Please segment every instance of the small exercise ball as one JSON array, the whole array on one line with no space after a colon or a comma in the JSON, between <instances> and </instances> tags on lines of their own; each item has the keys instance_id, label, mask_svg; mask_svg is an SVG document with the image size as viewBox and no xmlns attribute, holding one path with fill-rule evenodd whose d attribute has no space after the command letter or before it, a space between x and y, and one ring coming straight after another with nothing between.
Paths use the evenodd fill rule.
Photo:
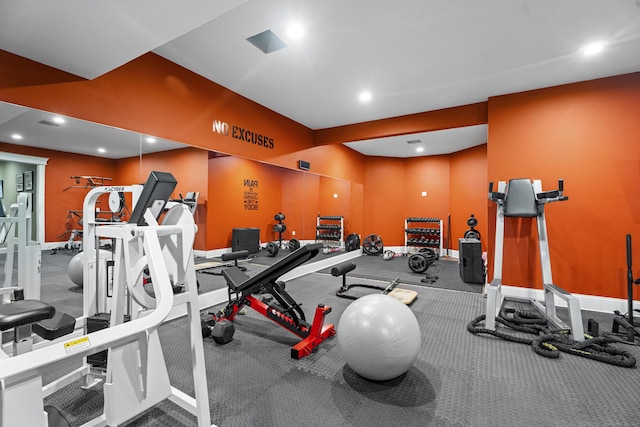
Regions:
<instances>
[{"instance_id":1,"label":"small exercise ball","mask_svg":"<svg viewBox=\"0 0 640 427\"><path fill-rule=\"evenodd\" d=\"M408 371L417 359L421 344L421 333L417 319L409 307L391 296L379 294L372 294L360 298L351 303L345 310L340 318L337 329L338 346L348 366L361 376L374 381L386 381L397 377Z\"/></svg>"},{"instance_id":2,"label":"small exercise ball","mask_svg":"<svg viewBox=\"0 0 640 427\"><path fill-rule=\"evenodd\" d=\"M73 283L80 287L84 286L83 285L83 252L78 252L71 260L68 265L67 272L68 276ZM107 260L112 258L112 255L110 251L101 249L99 251L99 256L101 260Z\"/></svg>"}]
</instances>

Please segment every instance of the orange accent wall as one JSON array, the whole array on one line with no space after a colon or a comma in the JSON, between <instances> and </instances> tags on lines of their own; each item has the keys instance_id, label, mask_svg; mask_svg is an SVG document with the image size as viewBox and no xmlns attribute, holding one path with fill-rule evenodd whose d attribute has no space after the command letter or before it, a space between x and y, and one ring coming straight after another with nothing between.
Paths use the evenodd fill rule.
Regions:
<instances>
[{"instance_id":1,"label":"orange accent wall","mask_svg":"<svg viewBox=\"0 0 640 427\"><path fill-rule=\"evenodd\" d=\"M209 193L208 200L209 224L207 238L207 247L212 249L230 247L233 228L260 228L262 243L278 239L278 234L273 231L274 215L280 212L284 213L287 229L282 236L283 240L294 238L301 240L315 240L316 234L317 216L344 216L345 235L352 233L361 233L362 220L360 214L363 204L363 185L340 179L325 177L301 171L297 171L231 156L209 158ZM246 209L245 204L245 197L255 197L258 209ZM250 189L246 184L245 179L258 185Z\"/></svg>"},{"instance_id":2,"label":"orange accent wall","mask_svg":"<svg viewBox=\"0 0 640 427\"><path fill-rule=\"evenodd\" d=\"M171 198L179 198L180 194L184 196L191 191L200 193L197 207L194 218L198 227L194 248L200 250L206 250L208 179L207 181L208 158L208 152L197 148L186 148L156 153L144 154L142 158L136 157L117 160L116 173L119 184L128 185L136 183L144 184L152 171L170 172L176 179L178 183Z\"/></svg>"},{"instance_id":3,"label":"orange accent wall","mask_svg":"<svg viewBox=\"0 0 640 427\"><path fill-rule=\"evenodd\" d=\"M570 200L548 205L546 211L551 260L554 282L571 292L621 298L626 298L626 275L625 235L630 232L635 238L634 248L640 248L640 123L637 112L640 105L640 72L626 75L492 98L489 102L488 178L492 181L523 177L542 180L543 189L555 189L559 178L565 179L565 193ZM511 220L507 222L503 279L504 284L541 288L541 275L537 253L535 224L530 220ZM639 276L640 262L636 255L635 276ZM490 255L493 256L493 237L491 236ZM495 218L495 208L491 207L490 217Z\"/></svg>"},{"instance_id":4,"label":"orange accent wall","mask_svg":"<svg viewBox=\"0 0 640 427\"><path fill-rule=\"evenodd\" d=\"M314 146L313 131L295 122L152 53L145 54L114 70L93 80L80 80L56 70L2 51L0 58L11 63L13 67L0 67L0 100L151 135L198 147L276 164L278 157ZM232 128L226 136L212 131L214 119L273 139L273 149L232 137ZM283 166L295 168L294 161ZM26 82L22 74L29 76ZM40 84L28 84L34 81Z\"/></svg>"},{"instance_id":5,"label":"orange accent wall","mask_svg":"<svg viewBox=\"0 0 640 427\"><path fill-rule=\"evenodd\" d=\"M488 249L488 206L489 202L487 196L488 192L487 181L487 144L478 146L458 152L450 155L450 178L449 197L451 220L451 248L458 250L458 239L463 237L466 230L468 230L467 221L472 213L478 221L476 229L480 232L483 251Z\"/></svg>"}]
</instances>

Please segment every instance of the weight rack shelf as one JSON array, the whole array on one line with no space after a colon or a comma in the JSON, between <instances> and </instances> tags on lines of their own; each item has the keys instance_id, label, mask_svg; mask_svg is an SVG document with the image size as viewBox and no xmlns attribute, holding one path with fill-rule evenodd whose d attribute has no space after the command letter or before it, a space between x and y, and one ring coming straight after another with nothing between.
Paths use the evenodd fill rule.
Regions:
<instances>
[{"instance_id":1,"label":"weight rack shelf","mask_svg":"<svg viewBox=\"0 0 640 427\"><path fill-rule=\"evenodd\" d=\"M405 252L409 253L411 248L431 248L439 251L439 255L443 253L443 243L442 239L443 227L443 222L441 219L429 217L410 217L405 219L404 227L405 231Z\"/></svg>"},{"instance_id":2,"label":"weight rack shelf","mask_svg":"<svg viewBox=\"0 0 640 427\"><path fill-rule=\"evenodd\" d=\"M329 242L333 245L337 244L339 248L344 248L344 221L343 216L324 216L318 215L317 219L316 234L316 242L321 242L325 243Z\"/></svg>"}]
</instances>

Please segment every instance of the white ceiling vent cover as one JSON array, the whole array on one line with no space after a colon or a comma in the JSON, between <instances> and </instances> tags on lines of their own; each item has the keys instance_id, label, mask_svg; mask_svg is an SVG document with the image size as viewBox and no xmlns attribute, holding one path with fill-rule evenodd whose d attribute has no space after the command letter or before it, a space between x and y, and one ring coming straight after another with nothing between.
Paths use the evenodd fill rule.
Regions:
<instances>
[{"instance_id":1,"label":"white ceiling vent cover","mask_svg":"<svg viewBox=\"0 0 640 427\"><path fill-rule=\"evenodd\" d=\"M281 49L287 47L286 43L277 36L270 30L267 30L263 32L250 37L246 39L248 41L263 52L263 53L267 54Z\"/></svg>"}]
</instances>

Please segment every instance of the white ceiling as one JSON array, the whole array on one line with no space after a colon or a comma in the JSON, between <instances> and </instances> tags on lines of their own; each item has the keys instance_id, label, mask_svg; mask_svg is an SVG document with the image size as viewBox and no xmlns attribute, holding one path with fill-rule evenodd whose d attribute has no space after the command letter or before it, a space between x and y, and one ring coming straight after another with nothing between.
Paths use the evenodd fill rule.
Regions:
<instances>
[{"instance_id":1,"label":"white ceiling","mask_svg":"<svg viewBox=\"0 0 640 427\"><path fill-rule=\"evenodd\" d=\"M178 2L166 0L116 0L105 2L35 0L19 2L0 0L0 48L89 79L102 75L150 50L231 90L314 130L486 101L491 96L640 71L640 0L351 0L347 1L329 0L185 0ZM348 144L352 149L402 158L407 139L432 139L421 134ZM461 132L446 143L437 137L440 152L454 151L486 142L486 132ZM274 31L289 47L265 55L245 39L266 30ZM579 51L584 45L600 39L607 46L599 56L585 57ZM296 41L287 35L286 26L295 18L305 29L304 37ZM371 90L373 99L364 105L358 101L359 91Z\"/></svg>"}]
</instances>

